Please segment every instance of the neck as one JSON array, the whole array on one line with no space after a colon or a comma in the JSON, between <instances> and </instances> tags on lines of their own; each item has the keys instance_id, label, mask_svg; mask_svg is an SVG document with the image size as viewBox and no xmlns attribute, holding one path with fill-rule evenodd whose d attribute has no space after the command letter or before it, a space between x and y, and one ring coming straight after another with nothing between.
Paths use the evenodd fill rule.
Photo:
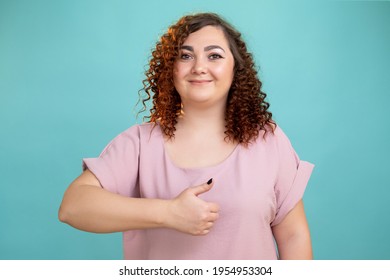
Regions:
<instances>
[{"instance_id":1,"label":"neck","mask_svg":"<svg viewBox=\"0 0 390 280\"><path fill-rule=\"evenodd\" d=\"M199 108L189 107L183 106L183 111L182 115L178 118L177 130L182 130L191 131L191 134L196 134L200 133L204 135L213 135L215 133L219 134L224 133L225 129L225 106L204 108Z\"/></svg>"}]
</instances>

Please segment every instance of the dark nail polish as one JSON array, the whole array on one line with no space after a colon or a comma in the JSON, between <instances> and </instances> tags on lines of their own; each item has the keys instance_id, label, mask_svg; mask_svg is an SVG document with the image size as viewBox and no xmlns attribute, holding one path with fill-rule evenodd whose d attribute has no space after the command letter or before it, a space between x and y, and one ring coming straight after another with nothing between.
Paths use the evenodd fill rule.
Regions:
<instances>
[{"instance_id":1,"label":"dark nail polish","mask_svg":"<svg viewBox=\"0 0 390 280\"><path fill-rule=\"evenodd\" d=\"M208 180L207 183L209 186L212 182L213 178L212 178Z\"/></svg>"}]
</instances>

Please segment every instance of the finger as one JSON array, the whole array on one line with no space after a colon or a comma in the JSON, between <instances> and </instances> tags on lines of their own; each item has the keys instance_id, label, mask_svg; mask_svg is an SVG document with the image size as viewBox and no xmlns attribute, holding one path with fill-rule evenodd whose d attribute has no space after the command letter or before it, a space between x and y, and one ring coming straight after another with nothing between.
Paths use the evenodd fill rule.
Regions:
<instances>
[{"instance_id":1,"label":"finger","mask_svg":"<svg viewBox=\"0 0 390 280\"><path fill-rule=\"evenodd\" d=\"M216 203L208 203L208 207L209 205L210 212L214 213L218 213L220 210L220 208L218 204Z\"/></svg>"},{"instance_id":2,"label":"finger","mask_svg":"<svg viewBox=\"0 0 390 280\"><path fill-rule=\"evenodd\" d=\"M208 216L208 221L211 222L215 222L219 217L219 213L210 213L209 218Z\"/></svg>"},{"instance_id":3,"label":"finger","mask_svg":"<svg viewBox=\"0 0 390 280\"><path fill-rule=\"evenodd\" d=\"M213 184L214 183L209 184L205 183L206 184L198 185L200 186L191 187L192 192L197 196L208 191L212 188Z\"/></svg>"},{"instance_id":4,"label":"finger","mask_svg":"<svg viewBox=\"0 0 390 280\"><path fill-rule=\"evenodd\" d=\"M213 227L214 223L213 222L209 222L205 225L205 229L209 230Z\"/></svg>"}]
</instances>

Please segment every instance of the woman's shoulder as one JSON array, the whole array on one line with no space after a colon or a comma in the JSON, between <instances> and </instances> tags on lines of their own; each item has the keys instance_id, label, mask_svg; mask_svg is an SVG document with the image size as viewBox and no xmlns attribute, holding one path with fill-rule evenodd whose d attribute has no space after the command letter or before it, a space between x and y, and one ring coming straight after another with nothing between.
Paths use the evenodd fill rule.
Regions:
<instances>
[{"instance_id":1,"label":"woman's shoulder","mask_svg":"<svg viewBox=\"0 0 390 280\"><path fill-rule=\"evenodd\" d=\"M145 143L150 144L154 141L160 141L162 136L161 127L157 124L159 123L154 123L148 122L150 123L146 123L136 124L130 127L122 133L127 138L137 139L140 143Z\"/></svg>"},{"instance_id":2,"label":"woman's shoulder","mask_svg":"<svg viewBox=\"0 0 390 280\"><path fill-rule=\"evenodd\" d=\"M275 123L268 126L261 130L258 136L255 142L254 140L253 146L258 146L277 147L281 145L290 145L290 141L289 139L283 130L279 125Z\"/></svg>"},{"instance_id":3,"label":"woman's shoulder","mask_svg":"<svg viewBox=\"0 0 390 280\"><path fill-rule=\"evenodd\" d=\"M154 136L158 133L159 129L154 127L157 126L151 123L143 123L141 124L136 124L132 125L115 136L111 141L109 145L111 145L114 143L118 144L125 145L130 143L141 142L147 137L150 138L150 136Z\"/></svg>"},{"instance_id":4,"label":"woman's shoulder","mask_svg":"<svg viewBox=\"0 0 390 280\"><path fill-rule=\"evenodd\" d=\"M153 132L156 133L159 131L158 124L154 123L142 123L140 124L135 124L129 127L119 134L119 135L130 136L142 137L142 135L147 134L149 134Z\"/></svg>"}]
</instances>

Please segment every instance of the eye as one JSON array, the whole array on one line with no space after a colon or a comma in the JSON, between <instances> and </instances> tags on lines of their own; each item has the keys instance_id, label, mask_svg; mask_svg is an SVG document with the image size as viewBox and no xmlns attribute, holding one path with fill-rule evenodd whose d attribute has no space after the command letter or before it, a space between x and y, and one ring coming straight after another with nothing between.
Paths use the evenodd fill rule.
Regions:
<instances>
[{"instance_id":1,"label":"eye","mask_svg":"<svg viewBox=\"0 0 390 280\"><path fill-rule=\"evenodd\" d=\"M191 54L187 53L181 53L183 54L179 54L181 55L179 56L181 60L190 60L192 58Z\"/></svg>"},{"instance_id":2,"label":"eye","mask_svg":"<svg viewBox=\"0 0 390 280\"><path fill-rule=\"evenodd\" d=\"M215 53L214 54L210 54L209 57L210 60L215 60L223 58L223 56L219 54Z\"/></svg>"}]
</instances>

